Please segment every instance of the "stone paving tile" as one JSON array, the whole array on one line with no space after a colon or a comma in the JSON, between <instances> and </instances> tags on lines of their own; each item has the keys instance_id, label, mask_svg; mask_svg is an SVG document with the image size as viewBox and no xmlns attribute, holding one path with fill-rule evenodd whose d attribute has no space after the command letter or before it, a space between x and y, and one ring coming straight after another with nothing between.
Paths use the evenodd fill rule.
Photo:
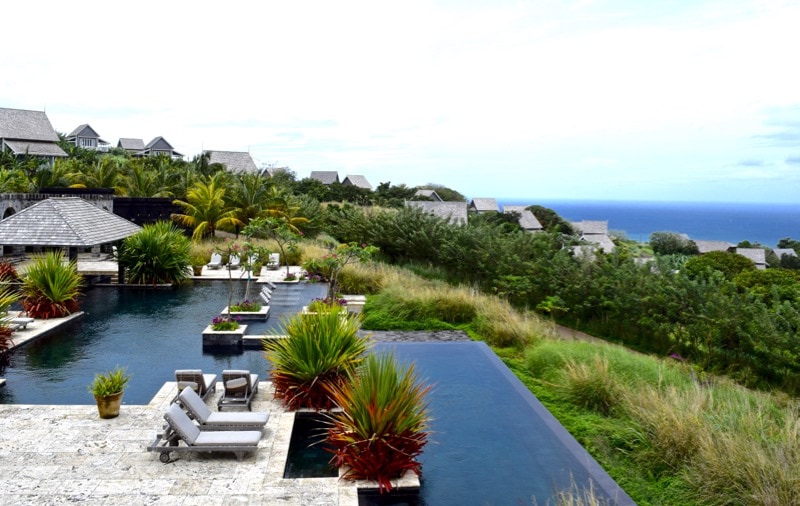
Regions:
<instances>
[{"instance_id":1,"label":"stone paving tile","mask_svg":"<svg viewBox=\"0 0 800 506\"><path fill-rule=\"evenodd\" d=\"M356 506L358 501L356 485L333 478L282 479L295 415L272 399L271 383L261 382L252 411L266 411L271 414L257 452L238 461L232 453L171 453L172 461L165 465L159 461L157 452L149 452L145 449L164 425L163 414L176 392L175 382L167 382L147 406L123 405L119 418L100 420L95 406L0 405L0 474L3 478L0 488L0 504L34 504L131 505L230 506L239 504L254 505L289 505ZM207 403L214 409L222 390L221 385Z\"/></svg>"}]
</instances>

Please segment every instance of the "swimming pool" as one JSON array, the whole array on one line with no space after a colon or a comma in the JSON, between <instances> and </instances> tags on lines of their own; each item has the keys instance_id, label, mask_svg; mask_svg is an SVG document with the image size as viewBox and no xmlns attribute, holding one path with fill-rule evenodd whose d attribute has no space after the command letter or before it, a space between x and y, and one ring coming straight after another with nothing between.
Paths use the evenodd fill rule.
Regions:
<instances>
[{"instance_id":1,"label":"swimming pool","mask_svg":"<svg viewBox=\"0 0 800 506\"><path fill-rule=\"evenodd\" d=\"M448 343L381 343L375 349L393 352L400 362L415 362L419 376L434 384L429 400L432 433L422 456L421 503L428 505L453 504L495 505L549 505L557 493L570 490L573 483L582 491L592 481L596 495L604 504L635 505L625 493L483 342L453 342Z\"/></svg>"},{"instance_id":2,"label":"swimming pool","mask_svg":"<svg viewBox=\"0 0 800 506\"><path fill-rule=\"evenodd\" d=\"M85 316L76 324L17 349L12 353L11 364L3 375L8 382L0 390L0 403L33 404L94 404L94 399L87 389L95 373L112 369L117 365L126 366L133 376L123 398L125 404L147 404L166 381L174 381L174 369L199 368L219 375L223 369L248 369L266 378L268 363L260 350L216 351L202 348L202 331L228 303L228 281L205 281L172 290L157 290L110 287L96 287L87 291L82 304ZM281 315L296 313L313 298L325 296L325 284L279 284L272 297L270 316L266 322L248 322L247 335L260 335L273 332L281 320ZM233 283L233 302L243 299L245 283ZM256 297L261 285L253 284L251 288L251 299Z\"/></svg>"}]
</instances>

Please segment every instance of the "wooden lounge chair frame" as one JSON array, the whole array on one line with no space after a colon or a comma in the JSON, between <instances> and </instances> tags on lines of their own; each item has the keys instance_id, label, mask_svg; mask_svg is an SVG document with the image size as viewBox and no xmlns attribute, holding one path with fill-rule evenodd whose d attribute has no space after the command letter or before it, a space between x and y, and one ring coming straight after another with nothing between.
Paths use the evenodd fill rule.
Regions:
<instances>
[{"instance_id":1,"label":"wooden lounge chair frame","mask_svg":"<svg viewBox=\"0 0 800 506\"><path fill-rule=\"evenodd\" d=\"M177 384L177 393L172 402L176 401L181 391L186 387L191 387L204 401L210 393L216 391L216 386L217 374L205 374L199 369L183 369L174 371Z\"/></svg>"},{"instance_id":2,"label":"wooden lounge chair frame","mask_svg":"<svg viewBox=\"0 0 800 506\"><path fill-rule=\"evenodd\" d=\"M186 411L188 416L197 422L200 430L263 430L269 419L269 413L263 412L232 412L224 413L211 411L205 403L192 389L187 387L180 393L178 402Z\"/></svg>"},{"instance_id":3,"label":"wooden lounge chair frame","mask_svg":"<svg viewBox=\"0 0 800 506\"><path fill-rule=\"evenodd\" d=\"M224 391L218 402L218 410L221 411L224 406L246 406L248 410L251 410L251 404L254 396L258 390L258 375L251 373L247 370L224 370L222 373L222 379Z\"/></svg>"},{"instance_id":4,"label":"wooden lounge chair frame","mask_svg":"<svg viewBox=\"0 0 800 506\"><path fill-rule=\"evenodd\" d=\"M164 432L160 434L147 446L147 450L160 453L159 460L163 463L170 463L170 452L233 452L240 462L246 453L255 453L262 435L261 431L201 431L189 418L177 404L171 404L164 416L167 421L167 426ZM180 445L182 440L185 446Z\"/></svg>"}]
</instances>

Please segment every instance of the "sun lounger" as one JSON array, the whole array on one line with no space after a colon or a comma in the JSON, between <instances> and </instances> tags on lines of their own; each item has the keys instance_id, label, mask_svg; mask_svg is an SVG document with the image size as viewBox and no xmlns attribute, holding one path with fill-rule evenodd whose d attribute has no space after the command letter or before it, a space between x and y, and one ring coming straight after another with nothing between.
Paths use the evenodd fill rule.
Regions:
<instances>
[{"instance_id":1,"label":"sun lounger","mask_svg":"<svg viewBox=\"0 0 800 506\"><path fill-rule=\"evenodd\" d=\"M154 441L147 447L148 451L160 452L159 460L164 463L170 462L170 452L233 452L240 461L246 453L255 453L262 435L261 431L202 431L177 404L171 404L164 416L168 424L164 433L157 435ZM186 446L181 445L181 440Z\"/></svg>"},{"instance_id":2,"label":"sun lounger","mask_svg":"<svg viewBox=\"0 0 800 506\"><path fill-rule=\"evenodd\" d=\"M230 270L235 270L239 269L241 262L241 261L239 256L235 254L231 254L229 258L229 261L227 267Z\"/></svg>"},{"instance_id":3,"label":"sun lounger","mask_svg":"<svg viewBox=\"0 0 800 506\"><path fill-rule=\"evenodd\" d=\"M14 317L10 318L10 323L18 325L18 329L19 328L25 329L29 323L30 323L34 322L34 318L26 317Z\"/></svg>"},{"instance_id":4,"label":"sun lounger","mask_svg":"<svg viewBox=\"0 0 800 506\"><path fill-rule=\"evenodd\" d=\"M177 384L178 392L172 402L176 401L181 391L187 387L191 387L203 400L210 394L208 393L215 391L217 374L204 374L200 369L187 369L185 370L176 370L175 375Z\"/></svg>"},{"instance_id":5,"label":"sun lounger","mask_svg":"<svg viewBox=\"0 0 800 506\"><path fill-rule=\"evenodd\" d=\"M221 254L217 253L212 253L210 261L207 265L207 269L220 269L222 266L222 258Z\"/></svg>"},{"instance_id":6,"label":"sun lounger","mask_svg":"<svg viewBox=\"0 0 800 506\"><path fill-rule=\"evenodd\" d=\"M272 290L266 287L263 287L260 292L259 296L266 306L270 303L271 298Z\"/></svg>"},{"instance_id":7,"label":"sun lounger","mask_svg":"<svg viewBox=\"0 0 800 506\"><path fill-rule=\"evenodd\" d=\"M222 379L224 387L224 392L218 402L218 410L221 411L224 406L246 406L250 411L253 397L258 389L258 374L252 374L247 370L224 370L222 373Z\"/></svg>"},{"instance_id":8,"label":"sun lounger","mask_svg":"<svg viewBox=\"0 0 800 506\"><path fill-rule=\"evenodd\" d=\"M280 264L280 257L279 253L272 253L269 255L269 259L266 266L270 270L276 270L279 268Z\"/></svg>"},{"instance_id":9,"label":"sun lounger","mask_svg":"<svg viewBox=\"0 0 800 506\"><path fill-rule=\"evenodd\" d=\"M201 430L262 430L269 418L269 414L265 412L230 412L226 413L212 412L200 397L190 388L186 388L179 394L179 403L187 410L187 414L197 422Z\"/></svg>"}]
</instances>

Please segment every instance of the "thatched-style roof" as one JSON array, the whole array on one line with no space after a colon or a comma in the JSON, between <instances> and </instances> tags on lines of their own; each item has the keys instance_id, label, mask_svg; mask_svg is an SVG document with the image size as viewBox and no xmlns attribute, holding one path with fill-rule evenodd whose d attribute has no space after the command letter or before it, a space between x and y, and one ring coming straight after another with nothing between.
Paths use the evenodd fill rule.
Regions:
<instances>
[{"instance_id":1,"label":"thatched-style roof","mask_svg":"<svg viewBox=\"0 0 800 506\"><path fill-rule=\"evenodd\" d=\"M338 171L311 171L309 178L317 180L327 185L334 183L339 183Z\"/></svg>"},{"instance_id":2,"label":"thatched-style roof","mask_svg":"<svg viewBox=\"0 0 800 506\"><path fill-rule=\"evenodd\" d=\"M543 229L543 227L533 213L524 206L507 205L503 207L503 213L510 213L515 212L519 214L519 223L522 228L529 231L539 231Z\"/></svg>"},{"instance_id":3,"label":"thatched-style roof","mask_svg":"<svg viewBox=\"0 0 800 506\"><path fill-rule=\"evenodd\" d=\"M736 248L735 253L743 256L751 260L755 264L756 268L761 269L766 269L766 253L764 249L758 248Z\"/></svg>"},{"instance_id":4,"label":"thatched-style roof","mask_svg":"<svg viewBox=\"0 0 800 506\"><path fill-rule=\"evenodd\" d=\"M467 206L466 202L454 202L450 201L442 202L420 201L406 201L405 205L409 207L415 207L441 218L447 219L451 224L467 224Z\"/></svg>"},{"instance_id":5,"label":"thatched-style roof","mask_svg":"<svg viewBox=\"0 0 800 506\"><path fill-rule=\"evenodd\" d=\"M792 257L798 257L797 253L794 249L790 248L775 248L773 251L778 258L779 259L781 259L784 255Z\"/></svg>"},{"instance_id":6,"label":"thatched-style roof","mask_svg":"<svg viewBox=\"0 0 800 506\"><path fill-rule=\"evenodd\" d=\"M697 240L692 241L697 245L698 250L701 254L710 252L715 251L719 251L726 252L735 246L729 242L723 241L715 241Z\"/></svg>"},{"instance_id":7,"label":"thatched-style roof","mask_svg":"<svg viewBox=\"0 0 800 506\"><path fill-rule=\"evenodd\" d=\"M437 201L441 202L443 200L434 189L417 189L415 195L418 196L425 197L433 201Z\"/></svg>"},{"instance_id":8,"label":"thatched-style roof","mask_svg":"<svg viewBox=\"0 0 800 506\"><path fill-rule=\"evenodd\" d=\"M0 148L3 144L16 155L22 155L27 154L37 156L60 157L67 157L66 153L57 145L59 139L44 111L34 111L4 108L0 108Z\"/></svg>"},{"instance_id":9,"label":"thatched-style roof","mask_svg":"<svg viewBox=\"0 0 800 506\"><path fill-rule=\"evenodd\" d=\"M259 171L250 153L246 152L223 151L213 150L208 150L203 152L209 154L209 164L221 164L225 166L228 171L236 173L258 173Z\"/></svg>"},{"instance_id":10,"label":"thatched-style roof","mask_svg":"<svg viewBox=\"0 0 800 506\"><path fill-rule=\"evenodd\" d=\"M579 222L572 222L571 225L575 230L584 235L604 235L608 233L608 221L602 221L584 220Z\"/></svg>"},{"instance_id":11,"label":"thatched-style roof","mask_svg":"<svg viewBox=\"0 0 800 506\"><path fill-rule=\"evenodd\" d=\"M141 227L110 212L99 208L78 197L57 197L44 200L24 209L0 222L0 245L11 245L67 247L90 247L123 239L139 231Z\"/></svg>"},{"instance_id":12,"label":"thatched-style roof","mask_svg":"<svg viewBox=\"0 0 800 506\"><path fill-rule=\"evenodd\" d=\"M341 183L346 186L349 185L368 190L372 190L372 186L363 175L347 175Z\"/></svg>"},{"instance_id":13,"label":"thatched-style roof","mask_svg":"<svg viewBox=\"0 0 800 506\"><path fill-rule=\"evenodd\" d=\"M476 198L471 201L468 209L469 211L484 212L492 211L499 212L499 207L497 201L493 198Z\"/></svg>"}]
</instances>

